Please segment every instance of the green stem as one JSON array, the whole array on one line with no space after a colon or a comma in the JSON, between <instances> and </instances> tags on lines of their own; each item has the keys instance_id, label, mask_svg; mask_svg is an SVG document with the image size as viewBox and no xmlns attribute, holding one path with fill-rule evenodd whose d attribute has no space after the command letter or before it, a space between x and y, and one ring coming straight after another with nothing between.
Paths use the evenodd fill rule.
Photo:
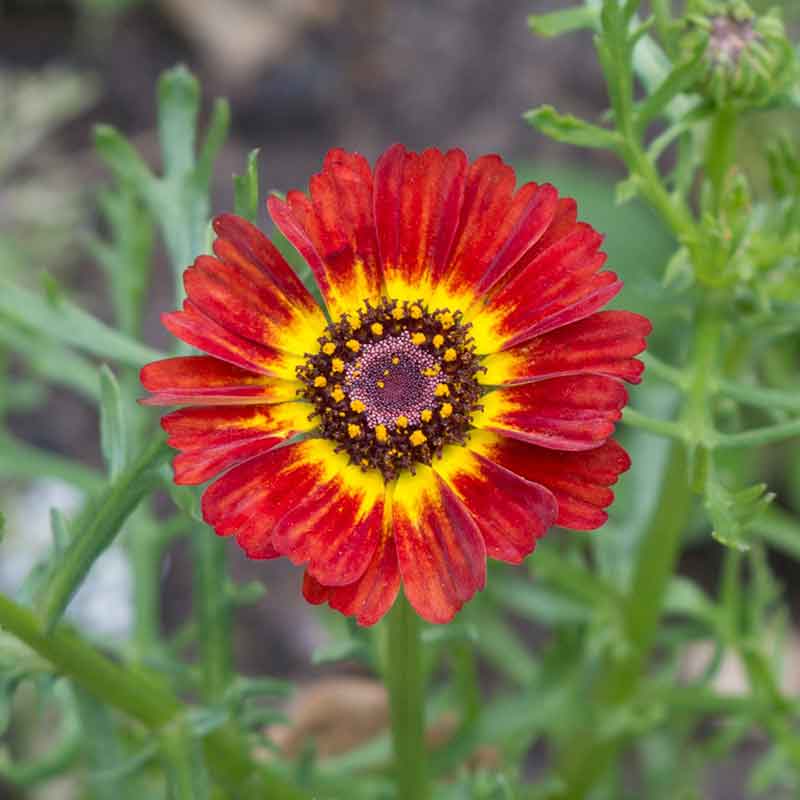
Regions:
<instances>
[{"instance_id":1,"label":"green stem","mask_svg":"<svg viewBox=\"0 0 800 800\"><path fill-rule=\"evenodd\" d=\"M7 630L52 664L59 673L69 678L105 704L123 712L152 730L159 730L175 721L188 710L168 689L144 673L120 666L64 627L47 634L34 613L0 594L0 628ZM245 741L224 728L209 733L204 740L206 759L213 777L222 785L229 788L235 797L250 800L268 797L272 800L307 800L306 795L288 783L279 775L251 761Z\"/></svg>"},{"instance_id":2,"label":"green stem","mask_svg":"<svg viewBox=\"0 0 800 800\"><path fill-rule=\"evenodd\" d=\"M195 618L198 626L203 694L206 701L211 703L220 701L230 682L232 671L232 645L230 603L227 594L227 563L225 542L208 529L196 530L193 540L195 559L194 588Z\"/></svg>"},{"instance_id":3,"label":"green stem","mask_svg":"<svg viewBox=\"0 0 800 800\"><path fill-rule=\"evenodd\" d=\"M595 688L586 709L593 709L593 723L587 723L588 735L569 739L558 759L558 773L564 787L552 796L552 800L576 800L587 796L597 780L610 766L625 741L621 736L601 737L600 732L604 721L627 703L637 693L648 655L653 643L667 587L678 555L682 533L688 520L691 498L686 479L687 462L684 445L673 443L656 513L638 547L638 558L624 609L629 648L624 656L601 670L603 676Z\"/></svg>"},{"instance_id":4,"label":"green stem","mask_svg":"<svg viewBox=\"0 0 800 800\"><path fill-rule=\"evenodd\" d=\"M706 147L705 162L707 176L712 188L713 206L715 214L719 212L724 191L725 179L733 159L735 140L736 112L728 108L721 108L713 118Z\"/></svg>"},{"instance_id":5,"label":"green stem","mask_svg":"<svg viewBox=\"0 0 800 800\"><path fill-rule=\"evenodd\" d=\"M425 743L424 714L424 691L419 619L402 592L388 617L388 653L386 667L386 677L390 698L392 733L395 757L395 771L398 800L429 800L430 794Z\"/></svg>"},{"instance_id":6,"label":"green stem","mask_svg":"<svg viewBox=\"0 0 800 800\"><path fill-rule=\"evenodd\" d=\"M800 435L800 420L796 420L734 434L717 434L716 446L724 448L761 446L783 441Z\"/></svg>"},{"instance_id":7,"label":"green stem","mask_svg":"<svg viewBox=\"0 0 800 800\"><path fill-rule=\"evenodd\" d=\"M96 560L112 542L124 523L145 495L151 491L158 479L157 469L167 458L170 452L160 431L134 462L120 474L96 503L91 503L77 521L78 525L86 525L85 529L77 531L64 555L58 562L37 605L41 616L49 629L57 623L75 592Z\"/></svg>"},{"instance_id":8,"label":"green stem","mask_svg":"<svg viewBox=\"0 0 800 800\"><path fill-rule=\"evenodd\" d=\"M688 376L681 370L671 366L660 359L653 354L645 352L639 356L645 365L648 378L654 377L659 378L680 388L685 390L688 385Z\"/></svg>"},{"instance_id":9,"label":"green stem","mask_svg":"<svg viewBox=\"0 0 800 800\"><path fill-rule=\"evenodd\" d=\"M623 422L628 425L635 427L660 436L671 438L678 440L685 440L686 436L686 428L681 424L673 421L650 417L630 407L626 407L623 412Z\"/></svg>"},{"instance_id":10,"label":"green stem","mask_svg":"<svg viewBox=\"0 0 800 800\"><path fill-rule=\"evenodd\" d=\"M733 381L721 380L718 385L721 393L739 402L756 407L778 410L800 412L800 393L783 390L766 388L739 383Z\"/></svg>"}]
</instances>

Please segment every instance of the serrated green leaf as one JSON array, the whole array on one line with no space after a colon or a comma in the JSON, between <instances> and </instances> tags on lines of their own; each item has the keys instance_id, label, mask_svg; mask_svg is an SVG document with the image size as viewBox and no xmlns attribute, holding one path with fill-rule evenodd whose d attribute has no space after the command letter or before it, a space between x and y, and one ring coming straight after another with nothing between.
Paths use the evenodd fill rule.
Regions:
<instances>
[{"instance_id":1,"label":"serrated green leaf","mask_svg":"<svg viewBox=\"0 0 800 800\"><path fill-rule=\"evenodd\" d=\"M259 180L258 163L259 149L257 148L249 152L246 169L243 175L233 175L235 203L235 213L247 219L255 225L258 219L259 197Z\"/></svg>"},{"instance_id":2,"label":"serrated green leaf","mask_svg":"<svg viewBox=\"0 0 800 800\"><path fill-rule=\"evenodd\" d=\"M541 133L557 141L582 147L616 150L621 141L616 132L590 124L572 115L564 115L557 112L552 106L544 105L526 113L524 117L527 122L538 129Z\"/></svg>"},{"instance_id":3,"label":"serrated green leaf","mask_svg":"<svg viewBox=\"0 0 800 800\"><path fill-rule=\"evenodd\" d=\"M586 28L596 28L599 18L599 14L597 9L585 6L578 6L569 9L542 14L530 14L527 21L532 32L544 37L555 37L567 33Z\"/></svg>"},{"instance_id":4,"label":"serrated green leaf","mask_svg":"<svg viewBox=\"0 0 800 800\"><path fill-rule=\"evenodd\" d=\"M121 393L119 385L114 375L106 365L102 365L99 371L100 387L100 433L102 454L111 479L115 480L123 470L128 458L128 441L126 417L123 410Z\"/></svg>"},{"instance_id":5,"label":"serrated green leaf","mask_svg":"<svg viewBox=\"0 0 800 800\"><path fill-rule=\"evenodd\" d=\"M713 525L712 536L723 544L745 552L750 546L747 535L774 498L774 494L766 491L766 484L758 484L736 491L726 488L712 471L707 480L705 496L705 506Z\"/></svg>"}]
</instances>

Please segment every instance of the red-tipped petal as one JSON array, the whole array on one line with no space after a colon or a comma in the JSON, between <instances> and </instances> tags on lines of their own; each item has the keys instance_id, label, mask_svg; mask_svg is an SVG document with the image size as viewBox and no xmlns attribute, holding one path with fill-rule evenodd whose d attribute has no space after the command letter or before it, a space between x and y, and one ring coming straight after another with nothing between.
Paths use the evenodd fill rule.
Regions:
<instances>
[{"instance_id":1,"label":"red-tipped petal","mask_svg":"<svg viewBox=\"0 0 800 800\"><path fill-rule=\"evenodd\" d=\"M585 319L560 328L504 351L490 355L482 362L488 371L479 377L483 383L490 385L515 384L566 375L597 374L620 378L633 383L639 383L644 365L634 357L646 348L646 337L653 328L646 318L628 311L607 311L596 313Z\"/></svg>"},{"instance_id":2,"label":"red-tipped petal","mask_svg":"<svg viewBox=\"0 0 800 800\"><path fill-rule=\"evenodd\" d=\"M587 317L609 302L621 289L622 284L613 272L598 272L605 261L605 255L598 250L603 238L588 225L577 225L571 233L559 239L530 262L490 298L487 304L472 315L473 331L479 351L489 353L507 349L534 337Z\"/></svg>"},{"instance_id":3,"label":"red-tipped petal","mask_svg":"<svg viewBox=\"0 0 800 800\"><path fill-rule=\"evenodd\" d=\"M613 439L594 449L581 452L564 452L549 450L483 431L471 435L470 446L487 458L530 481L543 485L553 493L558 505L557 525L576 530L593 530L604 524L608 517L604 509L613 502L614 494L610 488L617 480L620 474L630 467L630 458L623 448Z\"/></svg>"},{"instance_id":4,"label":"red-tipped petal","mask_svg":"<svg viewBox=\"0 0 800 800\"><path fill-rule=\"evenodd\" d=\"M173 461L175 484L200 484L232 466L268 450L280 442L298 433L310 430L314 424L308 420L310 406L296 401L271 405L223 406L184 408L162 417L161 423L168 436L167 441L169 445L181 451Z\"/></svg>"},{"instance_id":5,"label":"red-tipped petal","mask_svg":"<svg viewBox=\"0 0 800 800\"><path fill-rule=\"evenodd\" d=\"M243 271L257 285L276 286L289 303L300 309L314 309L317 303L274 245L259 229L243 218L230 214L222 214L215 218L213 226L218 236L213 245L215 254L223 261Z\"/></svg>"},{"instance_id":6,"label":"red-tipped petal","mask_svg":"<svg viewBox=\"0 0 800 800\"><path fill-rule=\"evenodd\" d=\"M207 316L189 300L185 300L182 310L162 314L161 318L165 327L179 339L217 358L246 370L289 380L293 380L296 375L295 368L303 362L302 356L293 355L270 346L262 345L248 340L219 324Z\"/></svg>"},{"instance_id":7,"label":"red-tipped petal","mask_svg":"<svg viewBox=\"0 0 800 800\"><path fill-rule=\"evenodd\" d=\"M274 196L268 199L268 207L274 222L309 264L332 316L336 319L343 313L351 312L366 300L377 301L382 289L382 283L372 206L372 174L368 163L361 155L334 148L326 157L322 171L311 178L309 196L297 191L288 192L285 202Z\"/></svg>"},{"instance_id":8,"label":"red-tipped petal","mask_svg":"<svg viewBox=\"0 0 800 800\"><path fill-rule=\"evenodd\" d=\"M307 565L308 572L326 586L340 586L352 583L361 577L368 566L379 543L383 526L384 504L384 481L377 471L365 473L349 464L346 455L333 453L333 443L318 439L316 446L323 461L336 463L336 472L317 486L283 516L273 532L272 539L274 547L297 565Z\"/></svg>"},{"instance_id":9,"label":"red-tipped petal","mask_svg":"<svg viewBox=\"0 0 800 800\"><path fill-rule=\"evenodd\" d=\"M519 563L534 550L537 541L555 521L558 511L557 503L552 493L539 483L528 480L466 447L451 447L444 449L442 459L435 462L434 469L455 492L472 515L484 538L487 556L511 563Z\"/></svg>"},{"instance_id":10,"label":"red-tipped petal","mask_svg":"<svg viewBox=\"0 0 800 800\"><path fill-rule=\"evenodd\" d=\"M140 372L141 383L152 395L139 401L146 405L240 405L284 402L295 398L299 384L295 381L272 379L209 356L187 356L164 359L145 365Z\"/></svg>"},{"instance_id":11,"label":"red-tipped petal","mask_svg":"<svg viewBox=\"0 0 800 800\"><path fill-rule=\"evenodd\" d=\"M585 450L598 446L611 436L627 399L627 393L621 381L601 376L585 375L572 377L557 378L493 391L482 398L483 409L474 416L473 423L476 428L490 430L548 448L562 450Z\"/></svg>"},{"instance_id":12,"label":"red-tipped petal","mask_svg":"<svg viewBox=\"0 0 800 800\"><path fill-rule=\"evenodd\" d=\"M183 279L188 298L206 315L228 330L249 341L301 356L316 349L318 338L327 324L321 310L316 306L300 309L290 303L277 286L255 269L246 269L230 262L223 262L211 256L200 256L184 274ZM262 276L256 281L254 275Z\"/></svg>"},{"instance_id":13,"label":"red-tipped petal","mask_svg":"<svg viewBox=\"0 0 800 800\"><path fill-rule=\"evenodd\" d=\"M391 608L397 596L400 586L400 576L394 540L390 530L385 530L373 554L372 560L360 579L347 586L328 587L321 584L307 572L304 574L303 591L304 595L309 602L316 604L328 602L330 607L345 615L354 617L359 625L370 626L379 621Z\"/></svg>"},{"instance_id":14,"label":"red-tipped petal","mask_svg":"<svg viewBox=\"0 0 800 800\"><path fill-rule=\"evenodd\" d=\"M221 536L236 535L237 541L250 558L274 557L278 554L272 543L272 533L283 516L315 489L325 474L324 465L314 459L312 440L305 440L295 444L275 448L240 465L231 469L209 486L202 498L203 517Z\"/></svg>"},{"instance_id":15,"label":"red-tipped petal","mask_svg":"<svg viewBox=\"0 0 800 800\"><path fill-rule=\"evenodd\" d=\"M406 596L420 616L432 623L448 623L475 592L484 588L486 569L486 549L483 537L471 515L450 487L429 467L416 465L416 476L404 472L398 480L392 498L392 515L398 562Z\"/></svg>"},{"instance_id":16,"label":"red-tipped petal","mask_svg":"<svg viewBox=\"0 0 800 800\"><path fill-rule=\"evenodd\" d=\"M448 267L451 250L460 222L467 162L465 152L455 149L444 154L435 148L419 153L408 152L402 145L395 145L381 156L375 167L374 209L383 273L389 296L401 299L416 299L426 294L426 290Z\"/></svg>"}]
</instances>

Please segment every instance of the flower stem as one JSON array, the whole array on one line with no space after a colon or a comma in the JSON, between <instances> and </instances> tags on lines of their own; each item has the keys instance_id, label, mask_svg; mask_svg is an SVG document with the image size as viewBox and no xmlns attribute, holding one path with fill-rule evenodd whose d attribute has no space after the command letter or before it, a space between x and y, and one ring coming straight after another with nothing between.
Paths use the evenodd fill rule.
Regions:
<instances>
[{"instance_id":1,"label":"flower stem","mask_svg":"<svg viewBox=\"0 0 800 800\"><path fill-rule=\"evenodd\" d=\"M41 616L48 630L57 623L75 592L96 560L111 544L124 523L145 495L151 492L158 480L158 468L168 457L171 451L165 443L163 435L159 432L146 446L138 458L124 470L95 503L91 503L76 521L82 529L77 530L64 555L60 560L37 605Z\"/></svg>"},{"instance_id":2,"label":"flower stem","mask_svg":"<svg viewBox=\"0 0 800 800\"><path fill-rule=\"evenodd\" d=\"M386 676L390 700L392 732L395 757L395 769L398 800L428 800L430 796L424 733L424 687L419 619L402 592L388 617L388 655L386 663Z\"/></svg>"}]
</instances>

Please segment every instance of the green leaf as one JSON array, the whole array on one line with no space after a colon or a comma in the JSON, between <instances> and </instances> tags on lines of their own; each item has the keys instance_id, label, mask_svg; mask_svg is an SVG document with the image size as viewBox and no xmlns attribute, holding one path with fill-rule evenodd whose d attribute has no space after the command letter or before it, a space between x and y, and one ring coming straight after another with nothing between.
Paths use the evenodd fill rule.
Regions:
<instances>
[{"instance_id":1,"label":"green leaf","mask_svg":"<svg viewBox=\"0 0 800 800\"><path fill-rule=\"evenodd\" d=\"M0 313L15 323L32 329L37 333L72 345L92 354L138 368L150 361L162 358L163 354L136 341L108 326L65 298L56 296L51 301L6 279L0 278Z\"/></svg>"},{"instance_id":2,"label":"green leaf","mask_svg":"<svg viewBox=\"0 0 800 800\"><path fill-rule=\"evenodd\" d=\"M160 433L148 444L140 455L99 496L89 501L70 527L74 532L67 550L55 566L51 576L37 600L37 607L47 630L51 630L61 617L68 604L94 563L113 541L125 522L144 496L150 492L160 480L159 468L169 455L170 451Z\"/></svg>"},{"instance_id":3,"label":"green leaf","mask_svg":"<svg viewBox=\"0 0 800 800\"><path fill-rule=\"evenodd\" d=\"M766 484L758 484L739 490L730 490L723 485L712 471L706 484L705 505L713 526L712 536L723 544L745 552L750 546L746 536L774 498L774 494L766 491Z\"/></svg>"},{"instance_id":4,"label":"green leaf","mask_svg":"<svg viewBox=\"0 0 800 800\"><path fill-rule=\"evenodd\" d=\"M524 114L525 120L535 127L543 134L557 141L581 147L616 150L622 141L618 134L613 131L590 124L572 115L563 115L559 113L550 105L543 105Z\"/></svg>"},{"instance_id":5,"label":"green leaf","mask_svg":"<svg viewBox=\"0 0 800 800\"><path fill-rule=\"evenodd\" d=\"M528 26L536 34L546 37L553 37L585 28L596 28L599 18L599 14L597 9L585 6L578 6L569 9L542 14L533 14L528 17Z\"/></svg>"},{"instance_id":6,"label":"green leaf","mask_svg":"<svg viewBox=\"0 0 800 800\"><path fill-rule=\"evenodd\" d=\"M334 663L353 660L363 662L369 660L369 649L365 642L354 639L344 639L320 646L313 651L311 659L312 663L316 665L328 663Z\"/></svg>"},{"instance_id":7,"label":"green leaf","mask_svg":"<svg viewBox=\"0 0 800 800\"><path fill-rule=\"evenodd\" d=\"M516 580L497 582L491 586L491 595L508 608L528 618L552 625L561 625L576 624L588 621L593 613L593 606L582 603L551 588L532 584L521 580Z\"/></svg>"},{"instance_id":8,"label":"green leaf","mask_svg":"<svg viewBox=\"0 0 800 800\"><path fill-rule=\"evenodd\" d=\"M99 206L111 230L111 242L105 242L93 237L87 237L86 242L88 249L104 270L109 282L116 320L122 331L132 337L140 336L141 319L152 267L153 241L153 229L152 218L140 200L134 188L129 182L121 181L114 191L104 191L99 194Z\"/></svg>"},{"instance_id":9,"label":"green leaf","mask_svg":"<svg viewBox=\"0 0 800 800\"><path fill-rule=\"evenodd\" d=\"M116 479L122 471L128 459L128 443L126 418L122 405L122 398L119 385L114 375L107 366L102 365L99 372L100 382L100 426L101 448L105 462L112 480Z\"/></svg>"},{"instance_id":10,"label":"green leaf","mask_svg":"<svg viewBox=\"0 0 800 800\"><path fill-rule=\"evenodd\" d=\"M0 511L0 541L1 543L6 533L6 519L4 514Z\"/></svg>"},{"instance_id":11,"label":"green leaf","mask_svg":"<svg viewBox=\"0 0 800 800\"><path fill-rule=\"evenodd\" d=\"M246 170L243 175L234 175L235 213L247 219L253 224L257 223L259 203L259 182L258 163L259 149L255 148L249 153Z\"/></svg>"},{"instance_id":12,"label":"green leaf","mask_svg":"<svg viewBox=\"0 0 800 800\"><path fill-rule=\"evenodd\" d=\"M699 50L673 68L656 89L649 94L637 107L635 111L635 122L640 131L644 131L648 124L662 114L673 99L697 81L704 69L703 52Z\"/></svg>"},{"instance_id":13,"label":"green leaf","mask_svg":"<svg viewBox=\"0 0 800 800\"><path fill-rule=\"evenodd\" d=\"M159 139L163 158L165 175L171 175L190 172L194 165L197 121L200 103L200 89L198 81L185 66L180 65L161 74L157 86L158 109L158 123Z\"/></svg>"}]
</instances>

